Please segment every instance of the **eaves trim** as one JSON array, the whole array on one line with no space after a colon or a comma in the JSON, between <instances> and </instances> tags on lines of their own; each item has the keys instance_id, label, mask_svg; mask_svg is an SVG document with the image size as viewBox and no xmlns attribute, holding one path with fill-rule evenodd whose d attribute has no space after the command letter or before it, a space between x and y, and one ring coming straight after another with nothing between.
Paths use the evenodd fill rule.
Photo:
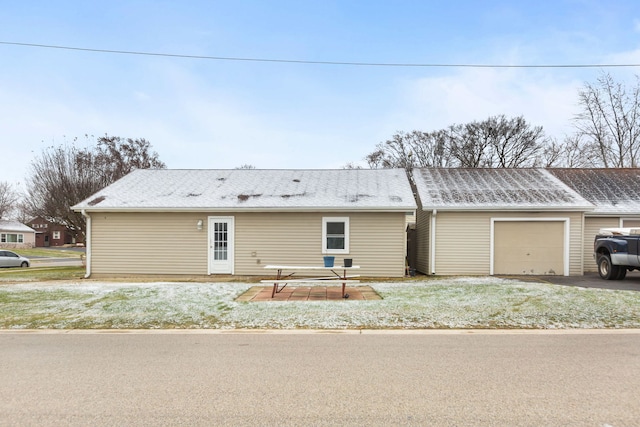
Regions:
<instances>
[{"instance_id":1,"label":"eaves trim","mask_svg":"<svg viewBox=\"0 0 640 427\"><path fill-rule=\"evenodd\" d=\"M113 207L109 208L86 208L72 207L73 210L79 212L84 211L88 213L103 212L197 212L272 212L332 212L403 212L414 211L418 208L414 206L412 207L388 207L372 208L373 207L362 208L309 207L283 208L280 207L268 208L261 207L251 208L235 208L231 207L221 208L199 207L189 208L179 208L173 207L161 208L157 207L153 208L117 208Z\"/></svg>"},{"instance_id":2,"label":"eaves trim","mask_svg":"<svg viewBox=\"0 0 640 427\"><path fill-rule=\"evenodd\" d=\"M435 206L423 206L422 211L431 211L436 210L440 212L464 212L493 211L516 212L547 211L552 211L556 212L560 211L583 212L590 212L594 210L594 206L572 206L568 207L564 206L531 206L517 207L495 206L469 207L436 206Z\"/></svg>"}]
</instances>

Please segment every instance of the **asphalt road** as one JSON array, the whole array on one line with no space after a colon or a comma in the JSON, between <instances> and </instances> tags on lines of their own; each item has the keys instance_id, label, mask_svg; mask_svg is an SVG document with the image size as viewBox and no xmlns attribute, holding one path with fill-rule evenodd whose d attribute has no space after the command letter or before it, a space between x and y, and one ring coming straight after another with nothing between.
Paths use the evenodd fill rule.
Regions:
<instances>
[{"instance_id":1,"label":"asphalt road","mask_svg":"<svg viewBox=\"0 0 640 427\"><path fill-rule=\"evenodd\" d=\"M625 280L604 280L599 277L598 273L592 272L588 272L581 276L518 276L514 278L525 281L539 281L568 286L577 286L589 288L611 289L620 290L627 290L640 291L640 271L628 272Z\"/></svg>"},{"instance_id":2,"label":"asphalt road","mask_svg":"<svg viewBox=\"0 0 640 427\"><path fill-rule=\"evenodd\" d=\"M110 426L117 425L158 426L211 425L256 426L372 426L385 425L420 426L632 426L640 424L639 386L640 382L640 335L639 331L580 332L453 332L373 333L218 333L165 331L157 333L32 333L0 332L0 426Z\"/></svg>"}]
</instances>

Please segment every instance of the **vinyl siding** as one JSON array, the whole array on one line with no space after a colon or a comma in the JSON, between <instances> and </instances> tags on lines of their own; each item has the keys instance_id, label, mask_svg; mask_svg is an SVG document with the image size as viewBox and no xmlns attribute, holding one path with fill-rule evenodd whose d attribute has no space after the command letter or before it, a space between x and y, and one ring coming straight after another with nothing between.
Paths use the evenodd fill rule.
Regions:
<instances>
[{"instance_id":1,"label":"vinyl siding","mask_svg":"<svg viewBox=\"0 0 640 427\"><path fill-rule=\"evenodd\" d=\"M548 213L508 212L445 212L439 211L436 218L437 224L435 255L436 253L435 270L437 275L462 275L466 274L481 275L490 275L490 244L491 218L569 218L570 223L569 238L570 245L569 260L569 275L581 275L583 254L582 213L552 212Z\"/></svg>"},{"instance_id":2,"label":"vinyl siding","mask_svg":"<svg viewBox=\"0 0 640 427\"><path fill-rule=\"evenodd\" d=\"M360 274L364 276L387 277L399 277L404 275L406 244L405 213L374 213L324 214L320 212L310 213L241 213L221 212L214 215L206 213L92 213L91 274L110 275L136 274L183 275L206 275L208 271L208 242L207 217L212 216L233 216L235 220L235 275L267 275L263 267L269 264L312 265L322 265L322 216L346 216L350 218L350 253L335 255L337 265L341 265L343 258L352 258L355 265L361 265ZM201 218L204 223L203 230L197 230L196 223Z\"/></svg>"},{"instance_id":3,"label":"vinyl siding","mask_svg":"<svg viewBox=\"0 0 640 427\"><path fill-rule=\"evenodd\" d=\"M416 216L417 242L417 264L416 269L423 274L431 274L429 269L430 255L429 249L430 247L430 235L431 213L419 210Z\"/></svg>"},{"instance_id":4,"label":"vinyl siding","mask_svg":"<svg viewBox=\"0 0 640 427\"><path fill-rule=\"evenodd\" d=\"M349 254L335 254L335 265L341 265L344 258L352 258L354 265L362 266L358 274L373 277L399 277L404 275L406 246L405 213L352 213L348 214L322 213L284 213L236 214L236 275L265 275L264 266L269 264L284 265L322 265L322 218L326 216L337 217L344 216L349 217L350 233Z\"/></svg>"},{"instance_id":5,"label":"vinyl siding","mask_svg":"<svg viewBox=\"0 0 640 427\"><path fill-rule=\"evenodd\" d=\"M99 214L93 213L91 217L91 272L97 274L160 274L165 275L178 274L207 274L207 234L205 230L197 230L196 224L199 219L207 219L203 215L195 213L109 213Z\"/></svg>"},{"instance_id":6,"label":"vinyl siding","mask_svg":"<svg viewBox=\"0 0 640 427\"><path fill-rule=\"evenodd\" d=\"M597 266L593 256L593 246L595 237L601 228L611 228L620 227L620 217L585 217L585 230L583 243L584 263L584 272L597 272Z\"/></svg>"},{"instance_id":7,"label":"vinyl siding","mask_svg":"<svg viewBox=\"0 0 640 427\"><path fill-rule=\"evenodd\" d=\"M446 212L438 211L436 220L435 267L435 273L439 275L454 275L475 274L486 275L490 273L489 257L490 241L490 221L491 215L486 213L470 213Z\"/></svg>"}]
</instances>

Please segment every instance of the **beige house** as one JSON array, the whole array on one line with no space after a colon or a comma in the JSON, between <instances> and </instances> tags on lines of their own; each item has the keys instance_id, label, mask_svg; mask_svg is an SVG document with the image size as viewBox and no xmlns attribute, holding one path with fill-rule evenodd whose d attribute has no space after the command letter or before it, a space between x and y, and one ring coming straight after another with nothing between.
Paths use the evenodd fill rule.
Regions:
<instances>
[{"instance_id":1,"label":"beige house","mask_svg":"<svg viewBox=\"0 0 640 427\"><path fill-rule=\"evenodd\" d=\"M271 275L263 269L268 264L321 266L324 255L334 255L338 266L344 258L351 258L363 276L398 277L405 274L406 238L406 217L415 211L416 205L408 178L403 169L371 170L136 170L72 208L84 214L87 220L87 275Z\"/></svg>"},{"instance_id":2,"label":"beige house","mask_svg":"<svg viewBox=\"0 0 640 427\"><path fill-rule=\"evenodd\" d=\"M582 275L585 255L583 247L584 233L584 213L593 210L593 206L579 194L567 186L545 169L453 169L428 168L412 170L412 174L418 198L417 223L417 270L426 274L449 275L469 274L474 275Z\"/></svg>"},{"instance_id":3,"label":"beige house","mask_svg":"<svg viewBox=\"0 0 640 427\"><path fill-rule=\"evenodd\" d=\"M640 227L640 169L632 168L588 169L579 169L557 168L559 169L547 169L566 185L577 192L594 206L593 210L585 212L583 246L584 272L597 272L597 266L593 257L593 245L595 236L600 228L619 227Z\"/></svg>"},{"instance_id":4,"label":"beige house","mask_svg":"<svg viewBox=\"0 0 640 427\"><path fill-rule=\"evenodd\" d=\"M17 221L0 220L0 248L13 248L17 249L22 248L30 248L35 247L35 238L36 232L31 228Z\"/></svg>"}]
</instances>

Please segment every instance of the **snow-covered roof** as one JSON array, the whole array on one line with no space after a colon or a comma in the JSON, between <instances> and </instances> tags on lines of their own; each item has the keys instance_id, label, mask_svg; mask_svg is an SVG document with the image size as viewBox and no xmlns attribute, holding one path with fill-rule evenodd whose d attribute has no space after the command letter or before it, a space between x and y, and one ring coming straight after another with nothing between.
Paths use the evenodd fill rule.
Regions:
<instances>
[{"instance_id":1,"label":"snow-covered roof","mask_svg":"<svg viewBox=\"0 0 640 427\"><path fill-rule=\"evenodd\" d=\"M383 169L379 170L357 169L325 170L268 170L246 169L220 170L179 170L161 169L157 170L136 170L73 207L73 210L99 211L174 210L314 210L415 210L416 206L409 182L404 169Z\"/></svg>"},{"instance_id":2,"label":"snow-covered roof","mask_svg":"<svg viewBox=\"0 0 640 427\"><path fill-rule=\"evenodd\" d=\"M608 169L601 168L593 169L580 169L555 168L547 170L595 206L594 210L589 214L596 215L604 215L611 214L615 215L628 214L640 215L640 169L632 168L617 169L612 168Z\"/></svg>"},{"instance_id":3,"label":"snow-covered roof","mask_svg":"<svg viewBox=\"0 0 640 427\"><path fill-rule=\"evenodd\" d=\"M413 170L413 177L422 206L424 210L438 209L443 210L579 210L583 211L592 209L591 204L577 193L544 169L529 168L507 169L461 168L424 168Z\"/></svg>"},{"instance_id":4,"label":"snow-covered roof","mask_svg":"<svg viewBox=\"0 0 640 427\"><path fill-rule=\"evenodd\" d=\"M35 230L19 222L15 221L4 220L0 220L0 231L5 232L17 232L24 233L31 232L35 233Z\"/></svg>"}]
</instances>

